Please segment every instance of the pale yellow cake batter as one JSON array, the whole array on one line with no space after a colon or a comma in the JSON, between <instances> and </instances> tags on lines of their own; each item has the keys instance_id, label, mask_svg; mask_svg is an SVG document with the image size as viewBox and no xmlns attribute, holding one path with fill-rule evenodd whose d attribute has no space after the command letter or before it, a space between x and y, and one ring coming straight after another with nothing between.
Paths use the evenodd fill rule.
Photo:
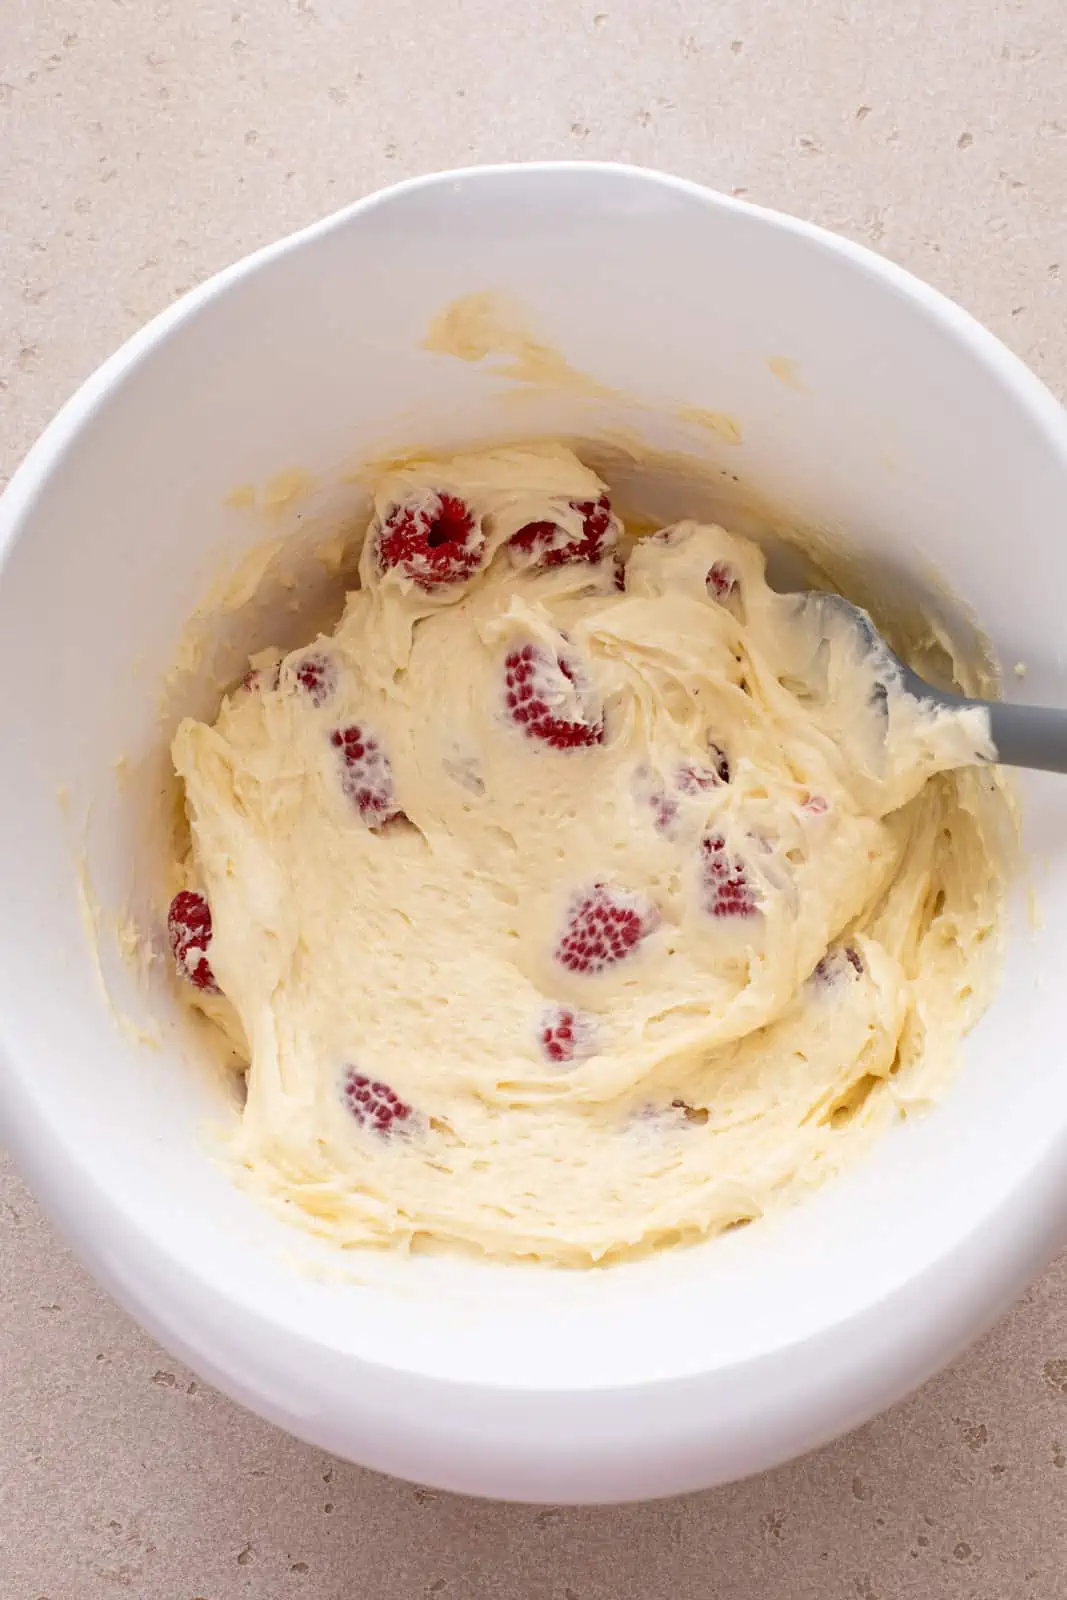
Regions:
<instances>
[{"instance_id":1,"label":"pale yellow cake batter","mask_svg":"<svg viewBox=\"0 0 1067 1600\"><path fill-rule=\"evenodd\" d=\"M632 547L602 499L606 487L566 449L543 447L408 464L380 482L356 590L335 633L283 658L268 651L222 705L215 725L184 721L172 749L186 793L192 843L172 938L191 998L225 1029L248 1066L248 1096L233 1145L249 1182L269 1200L340 1244L455 1245L582 1266L695 1238L754 1217L819 1182L891 1118L929 1099L952 1068L957 1041L989 997L1001 892L994 841L1000 800L992 768L966 765L988 749L984 715L929 714L880 680L855 631L768 589L759 548L716 527L684 522Z\"/></svg>"}]
</instances>

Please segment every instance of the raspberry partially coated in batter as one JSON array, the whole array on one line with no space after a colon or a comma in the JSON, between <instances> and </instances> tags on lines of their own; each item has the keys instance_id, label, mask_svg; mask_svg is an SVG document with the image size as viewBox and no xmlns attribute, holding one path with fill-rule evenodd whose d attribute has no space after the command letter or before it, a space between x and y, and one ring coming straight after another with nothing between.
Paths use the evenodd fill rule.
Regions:
<instances>
[{"instance_id":1,"label":"raspberry partially coated in batter","mask_svg":"<svg viewBox=\"0 0 1067 1600\"><path fill-rule=\"evenodd\" d=\"M844 977L852 981L864 975L864 964L858 951L852 946L840 946L828 950L816 966L812 974L812 981L820 986L827 987L838 984Z\"/></svg>"},{"instance_id":2,"label":"raspberry partially coated in batter","mask_svg":"<svg viewBox=\"0 0 1067 1600\"><path fill-rule=\"evenodd\" d=\"M255 693L260 693L278 689L280 680L280 663L276 663L272 666L257 668L249 667L238 685L238 690Z\"/></svg>"},{"instance_id":3,"label":"raspberry partially coated in batter","mask_svg":"<svg viewBox=\"0 0 1067 1600\"><path fill-rule=\"evenodd\" d=\"M655 790L650 794L649 801L652 808L654 824L658 832L668 835L672 833L679 814L679 805L675 797L664 790Z\"/></svg>"},{"instance_id":4,"label":"raspberry partially coated in batter","mask_svg":"<svg viewBox=\"0 0 1067 1600\"><path fill-rule=\"evenodd\" d=\"M508 653L505 662L505 698L508 716L530 738L539 740L557 750L568 750L602 744L604 736L604 722L591 687L578 660L563 650L553 654L539 644L527 644Z\"/></svg>"},{"instance_id":5,"label":"raspberry partially coated in batter","mask_svg":"<svg viewBox=\"0 0 1067 1600\"><path fill-rule=\"evenodd\" d=\"M710 767L693 764L683 764L678 767L676 774L676 786L683 794L696 794L710 792L730 782L730 767L725 754L715 746L709 746L715 757L715 764Z\"/></svg>"},{"instance_id":6,"label":"raspberry partially coated in batter","mask_svg":"<svg viewBox=\"0 0 1067 1600\"><path fill-rule=\"evenodd\" d=\"M812 815L824 815L829 809L829 802L825 797L819 794L810 794L803 803L803 810Z\"/></svg>"},{"instance_id":7,"label":"raspberry partially coated in batter","mask_svg":"<svg viewBox=\"0 0 1067 1600\"><path fill-rule=\"evenodd\" d=\"M342 1093L345 1104L360 1126L387 1137L395 1132L409 1131L413 1121L413 1109L400 1099L388 1085L379 1080L373 1080L367 1075L350 1066L345 1072L342 1087Z\"/></svg>"},{"instance_id":8,"label":"raspberry partially coated in batter","mask_svg":"<svg viewBox=\"0 0 1067 1600\"><path fill-rule=\"evenodd\" d=\"M295 669L295 679L316 709L322 707L336 692L338 677L336 665L331 657L322 652L310 652L302 657Z\"/></svg>"},{"instance_id":9,"label":"raspberry partially coated in batter","mask_svg":"<svg viewBox=\"0 0 1067 1600\"><path fill-rule=\"evenodd\" d=\"M542 1014L539 1035L541 1049L546 1058L554 1064L562 1065L595 1054L596 1025L593 1018L567 1007L550 1007Z\"/></svg>"},{"instance_id":10,"label":"raspberry partially coated in batter","mask_svg":"<svg viewBox=\"0 0 1067 1600\"><path fill-rule=\"evenodd\" d=\"M378 829L394 818L403 814L397 803L391 765L377 738L363 724L354 724L330 733L330 742L340 753L342 768L341 782L345 793L370 828Z\"/></svg>"},{"instance_id":11,"label":"raspberry partially coated in batter","mask_svg":"<svg viewBox=\"0 0 1067 1600\"><path fill-rule=\"evenodd\" d=\"M676 794L666 787L658 772L643 762L633 772L633 792L636 799L650 809L654 826L658 832L670 837L674 834L680 808Z\"/></svg>"},{"instance_id":12,"label":"raspberry partially coated in batter","mask_svg":"<svg viewBox=\"0 0 1067 1600\"><path fill-rule=\"evenodd\" d=\"M744 862L730 852L721 833L708 833L702 838L701 847L705 909L715 918L750 917L759 914L758 900L747 874Z\"/></svg>"},{"instance_id":13,"label":"raspberry partially coated in batter","mask_svg":"<svg viewBox=\"0 0 1067 1600\"><path fill-rule=\"evenodd\" d=\"M654 771L644 763L634 770L634 789L636 796L650 806L656 830L670 837L675 832L680 813L679 796L698 796L714 791L729 781L730 769L725 754L712 745L719 758L715 766L706 766L693 763L678 763L669 787L665 786Z\"/></svg>"},{"instance_id":14,"label":"raspberry partially coated in batter","mask_svg":"<svg viewBox=\"0 0 1067 1600\"><path fill-rule=\"evenodd\" d=\"M178 973L200 990L214 994L221 993L205 953L212 940L213 929L210 908L205 897L195 891L183 890L176 895L170 904L167 920L169 943Z\"/></svg>"},{"instance_id":15,"label":"raspberry partially coated in batter","mask_svg":"<svg viewBox=\"0 0 1067 1600\"><path fill-rule=\"evenodd\" d=\"M571 902L564 931L555 952L556 960L570 972L587 975L596 974L632 955L644 937L652 931L657 920L654 910L639 895L599 882L574 897Z\"/></svg>"},{"instance_id":16,"label":"raspberry partially coated in batter","mask_svg":"<svg viewBox=\"0 0 1067 1600\"><path fill-rule=\"evenodd\" d=\"M653 823L657 831L669 836L673 831L679 812L678 800L668 789L660 774L648 764L642 762L634 769L632 777L632 790L636 800L651 810Z\"/></svg>"},{"instance_id":17,"label":"raspberry partially coated in batter","mask_svg":"<svg viewBox=\"0 0 1067 1600\"><path fill-rule=\"evenodd\" d=\"M413 498L395 505L382 522L377 534L377 558L381 572L397 569L422 589L429 591L465 581L480 567L484 554L485 536L479 519L465 501L447 492Z\"/></svg>"},{"instance_id":18,"label":"raspberry partially coated in batter","mask_svg":"<svg viewBox=\"0 0 1067 1600\"><path fill-rule=\"evenodd\" d=\"M720 602L725 602L737 594L739 587L739 581L735 569L727 562L717 561L709 568L706 578L706 584L709 595Z\"/></svg>"},{"instance_id":19,"label":"raspberry partially coated in batter","mask_svg":"<svg viewBox=\"0 0 1067 1600\"><path fill-rule=\"evenodd\" d=\"M566 537L565 531L556 523L548 520L532 522L519 529L509 541L509 549L540 567L555 567L578 562L595 563L614 547L618 536L618 523L612 512L609 497L603 495L595 501L571 501L571 508L582 517L582 534L579 539L562 542Z\"/></svg>"}]
</instances>

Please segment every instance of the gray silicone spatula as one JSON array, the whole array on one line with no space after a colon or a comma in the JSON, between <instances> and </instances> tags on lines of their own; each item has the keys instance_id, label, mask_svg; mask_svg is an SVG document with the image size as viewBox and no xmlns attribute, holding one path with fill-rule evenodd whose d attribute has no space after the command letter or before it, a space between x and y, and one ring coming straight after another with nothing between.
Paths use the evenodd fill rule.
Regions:
<instances>
[{"instance_id":1,"label":"gray silicone spatula","mask_svg":"<svg viewBox=\"0 0 1067 1600\"><path fill-rule=\"evenodd\" d=\"M809 591L795 597L808 608L828 609L849 620L862 634L870 649L884 656L892 673L903 690L915 697L949 709L959 710L975 708L986 712L997 762L1013 766L1067 773L1067 710L985 701L942 690L929 684L896 656L875 629L868 614L839 595L818 591Z\"/></svg>"}]
</instances>

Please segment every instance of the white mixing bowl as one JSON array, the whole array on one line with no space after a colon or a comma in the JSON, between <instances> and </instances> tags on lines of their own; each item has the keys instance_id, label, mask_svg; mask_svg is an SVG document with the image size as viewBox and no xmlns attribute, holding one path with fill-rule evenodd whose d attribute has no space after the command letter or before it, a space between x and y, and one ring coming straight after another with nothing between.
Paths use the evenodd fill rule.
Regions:
<instances>
[{"instance_id":1,"label":"white mixing bowl","mask_svg":"<svg viewBox=\"0 0 1067 1600\"><path fill-rule=\"evenodd\" d=\"M474 170L403 183L250 258L185 297L104 364L50 426L8 488L0 513L0 681L4 682L0 803L0 1109L3 1134L36 1193L97 1276L162 1341L219 1388L302 1437L357 1462L454 1490L533 1500L600 1501L684 1491L765 1468L861 1421L920 1382L999 1313L1067 1237L1067 984L1067 854L1063 838L1067 779L1035 777L1024 784L1025 841L1039 875L1040 932L1019 890L1001 995L967 1043L965 1066L941 1107L896 1129L860 1167L793 1211L694 1249L587 1274L380 1255L331 1271L327 1252L237 1190L213 1158L208 1128L233 1113L198 1053L161 963L143 994L110 949L108 914L129 900L154 935L158 801L175 710L212 710L207 669L181 680L161 721L160 686L210 579L275 528L297 535L358 504L345 470L389 444L463 445L505 435L637 430L664 448L701 449L730 492L736 478L923 584L937 567L987 627L1003 662L1027 662L1026 698L1065 700L1067 420L1037 379L964 313L886 261L812 227L647 171L571 164ZM506 289L533 329L609 392L531 387L419 347L433 316L458 295ZM260 514L228 492L292 467L314 475L319 498ZM149 1021L158 1049L117 1025L98 984L80 902L85 872L101 905L101 959L117 1006ZM280 616L229 612L235 647L269 643ZM739 429L692 423L679 406L729 414Z\"/></svg>"}]
</instances>

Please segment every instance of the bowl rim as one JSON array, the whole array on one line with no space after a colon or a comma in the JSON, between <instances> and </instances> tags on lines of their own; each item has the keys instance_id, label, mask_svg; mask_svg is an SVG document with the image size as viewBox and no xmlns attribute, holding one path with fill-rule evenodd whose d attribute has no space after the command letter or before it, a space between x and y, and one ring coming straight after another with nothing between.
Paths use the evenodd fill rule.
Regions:
<instances>
[{"instance_id":1,"label":"bowl rim","mask_svg":"<svg viewBox=\"0 0 1067 1600\"><path fill-rule=\"evenodd\" d=\"M859 1424L916 1387L989 1325L1062 1245L1067 1228L1067 1129L1001 1204L940 1261L844 1322L832 1323L807 1339L711 1372L633 1382L602 1390L510 1389L421 1375L340 1352L324 1362L322 1348L198 1274L186 1259L162 1255L131 1214L74 1162L60 1180L35 1132L36 1108L13 1064L15 1056L0 1018L0 1112L6 1142L44 1208L102 1284L143 1326L224 1391L308 1442L380 1469L453 1490L510 1499L606 1502L684 1492L770 1467ZM754 215L870 275L964 345L1028 416L1067 473L1067 413L1037 376L969 313L904 268L815 224L654 169L614 162L542 161L468 167L429 173L381 188L222 269L151 319L85 380L38 437L0 498L0 575L49 476L118 382L229 287L380 207L435 188L557 176L593 186L606 177L666 188L696 205ZM301 1366L308 1376L295 1394L292 1373Z\"/></svg>"}]
</instances>

